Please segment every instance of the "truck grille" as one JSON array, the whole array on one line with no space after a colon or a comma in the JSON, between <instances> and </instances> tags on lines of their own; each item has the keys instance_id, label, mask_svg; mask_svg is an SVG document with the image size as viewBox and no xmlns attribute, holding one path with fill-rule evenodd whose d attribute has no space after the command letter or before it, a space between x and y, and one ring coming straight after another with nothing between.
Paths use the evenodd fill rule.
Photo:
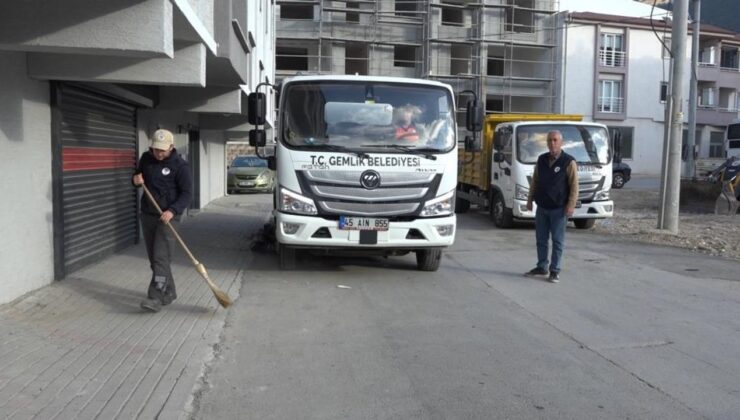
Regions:
<instances>
[{"instance_id":1,"label":"truck grille","mask_svg":"<svg viewBox=\"0 0 740 420\"><path fill-rule=\"evenodd\" d=\"M423 203L436 195L441 176L434 174L378 171L381 177L380 186L374 189L366 189L361 185L360 178L363 171L297 171L302 190L314 200L321 216L335 217L341 215L351 215L381 217L405 217L417 215Z\"/></svg>"}]
</instances>

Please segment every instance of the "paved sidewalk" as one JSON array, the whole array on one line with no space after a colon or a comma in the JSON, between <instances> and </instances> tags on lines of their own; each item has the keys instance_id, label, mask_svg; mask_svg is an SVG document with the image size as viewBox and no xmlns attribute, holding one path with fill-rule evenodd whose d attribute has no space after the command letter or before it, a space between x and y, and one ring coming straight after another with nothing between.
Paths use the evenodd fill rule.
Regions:
<instances>
[{"instance_id":1,"label":"paved sidewalk","mask_svg":"<svg viewBox=\"0 0 740 420\"><path fill-rule=\"evenodd\" d=\"M144 298L150 275L143 243L75 273L62 280L0 307L0 418L80 419L153 418L166 419L188 417L198 380L217 348L227 312L220 307L207 286L191 265L185 254L178 249L173 267L179 298L159 313L146 313L139 308L139 302ZM211 278L235 300L239 295L241 279L251 259L248 236L265 222L269 208L259 208L261 218L248 218L240 205L239 196L219 199L196 216L187 218L179 230L194 254L206 267Z\"/></svg>"}]
</instances>

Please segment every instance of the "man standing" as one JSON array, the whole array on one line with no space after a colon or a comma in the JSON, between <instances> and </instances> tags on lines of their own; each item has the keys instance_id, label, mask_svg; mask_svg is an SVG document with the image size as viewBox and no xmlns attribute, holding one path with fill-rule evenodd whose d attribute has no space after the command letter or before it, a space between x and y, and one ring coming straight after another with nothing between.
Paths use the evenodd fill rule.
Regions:
<instances>
[{"instance_id":1,"label":"man standing","mask_svg":"<svg viewBox=\"0 0 740 420\"><path fill-rule=\"evenodd\" d=\"M141 307L157 313L163 305L167 305L177 298L175 285L170 266L175 238L166 224L179 221L181 215L190 203L192 196L192 182L191 173L188 163L179 155L174 147L174 138L171 131L160 129L154 132L150 149L142 155L132 180L133 184L137 186L146 185L163 212L162 215L143 193L141 200L141 222L144 239L152 272L152 276L148 290L148 298L141 302Z\"/></svg>"},{"instance_id":2,"label":"man standing","mask_svg":"<svg viewBox=\"0 0 740 420\"><path fill-rule=\"evenodd\" d=\"M538 259L537 266L525 274L531 276L549 274L548 280L553 283L559 282L559 274L561 266L567 220L574 214L578 193L577 163L573 157L562 151L563 140L560 131L550 131L547 136L547 144L549 152L539 156L531 181L527 204L527 210L532 211L533 201L538 205L535 216L537 253ZM548 265L548 248L550 236L552 237L552 255Z\"/></svg>"}]
</instances>

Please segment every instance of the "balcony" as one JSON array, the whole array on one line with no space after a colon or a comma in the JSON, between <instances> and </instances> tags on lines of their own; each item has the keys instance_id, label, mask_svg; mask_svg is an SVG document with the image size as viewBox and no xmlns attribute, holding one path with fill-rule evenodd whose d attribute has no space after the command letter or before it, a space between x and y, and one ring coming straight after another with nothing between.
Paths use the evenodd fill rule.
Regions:
<instances>
[{"instance_id":1,"label":"balcony","mask_svg":"<svg viewBox=\"0 0 740 420\"><path fill-rule=\"evenodd\" d=\"M619 114L624 113L624 98L608 97L599 97L597 105L597 112L606 113L610 113Z\"/></svg>"},{"instance_id":2,"label":"balcony","mask_svg":"<svg viewBox=\"0 0 740 420\"><path fill-rule=\"evenodd\" d=\"M603 48L599 50L599 65L603 67L617 68L621 68L625 67L626 59L626 52Z\"/></svg>"}]
</instances>

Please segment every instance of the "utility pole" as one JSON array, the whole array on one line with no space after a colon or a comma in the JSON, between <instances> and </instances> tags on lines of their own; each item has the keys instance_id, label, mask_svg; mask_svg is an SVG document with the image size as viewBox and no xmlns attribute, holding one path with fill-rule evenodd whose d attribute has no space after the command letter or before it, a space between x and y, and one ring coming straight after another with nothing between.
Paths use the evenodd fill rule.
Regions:
<instances>
[{"instance_id":1,"label":"utility pole","mask_svg":"<svg viewBox=\"0 0 740 420\"><path fill-rule=\"evenodd\" d=\"M684 176L693 179L695 176L695 170L694 153L696 141L696 124L697 94L698 82L697 78L699 47L701 0L692 0L692 16L693 20L692 39L691 62L691 77L690 88L688 125L687 148L687 156L684 168Z\"/></svg>"},{"instance_id":2,"label":"utility pole","mask_svg":"<svg viewBox=\"0 0 740 420\"><path fill-rule=\"evenodd\" d=\"M688 15L688 0L675 0L673 4L672 47L673 67L671 77L671 96L669 100L672 105L671 109L670 134L669 140L664 152L667 156L665 171L662 177L663 184L660 190L665 193L665 198L661 203L658 229L668 230L673 233L678 233L678 223L681 174L681 138L683 126L683 82L685 71L685 65Z\"/></svg>"}]
</instances>

